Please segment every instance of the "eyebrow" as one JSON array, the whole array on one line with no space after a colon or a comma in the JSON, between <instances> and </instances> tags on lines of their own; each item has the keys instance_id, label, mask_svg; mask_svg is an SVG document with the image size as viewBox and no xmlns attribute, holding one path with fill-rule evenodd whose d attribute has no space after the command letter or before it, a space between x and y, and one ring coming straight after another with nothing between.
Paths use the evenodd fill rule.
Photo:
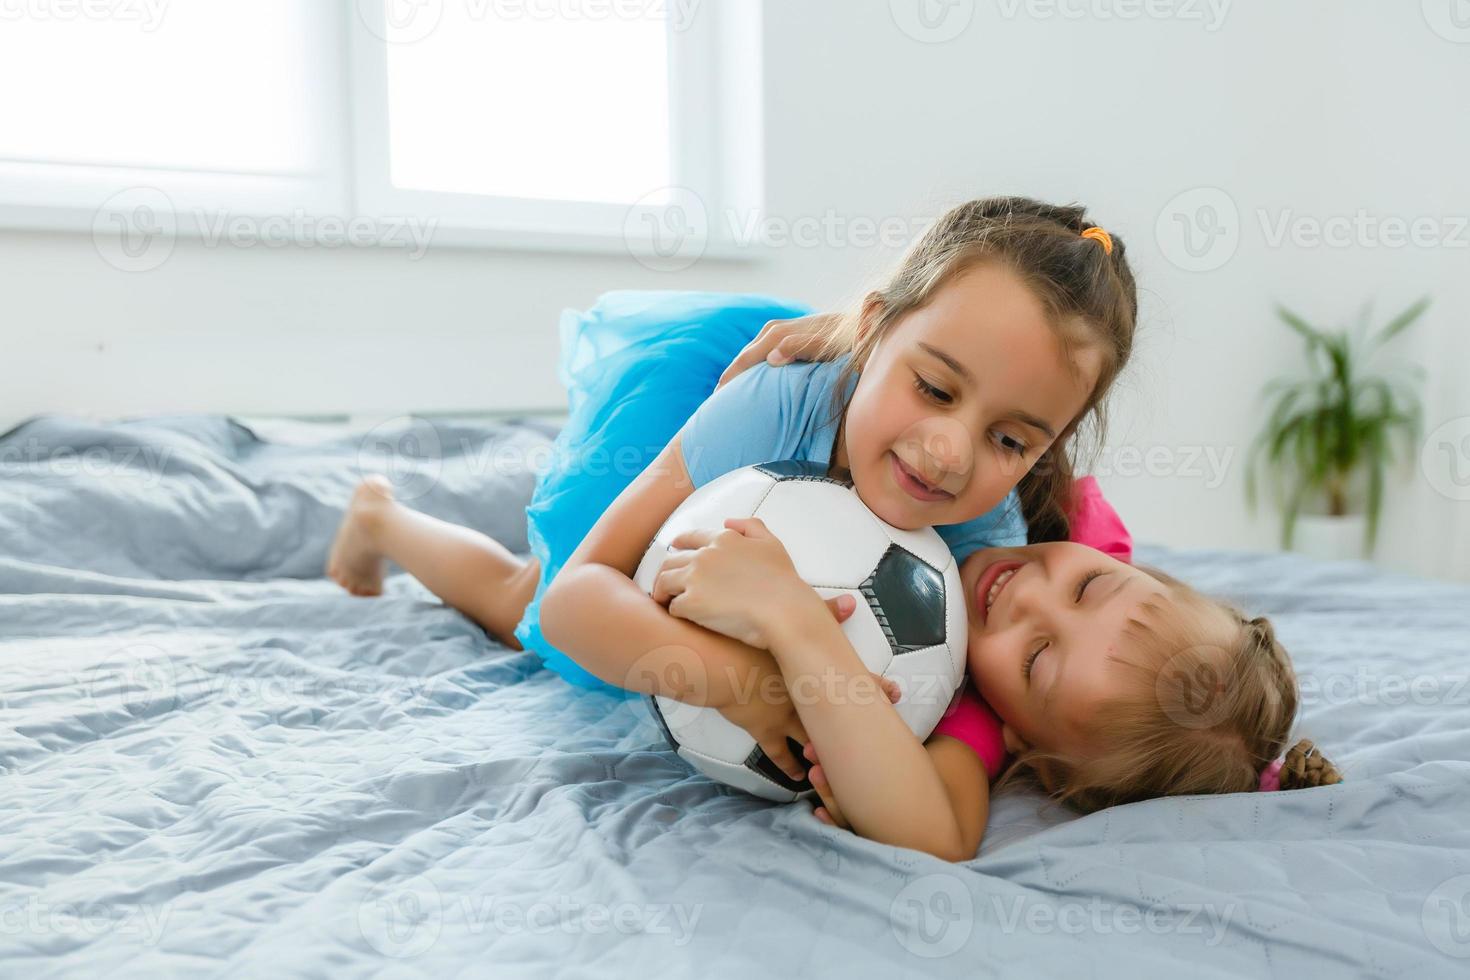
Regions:
<instances>
[{"instance_id":1,"label":"eyebrow","mask_svg":"<svg viewBox=\"0 0 1470 980\"><path fill-rule=\"evenodd\" d=\"M977 382L969 370L950 354L921 340L917 346L945 364L961 378L972 385ZM1010 412L1007 417L1022 423L1045 434L1051 440L1056 440L1056 432L1048 423L1031 413L1021 410Z\"/></svg>"},{"instance_id":2,"label":"eyebrow","mask_svg":"<svg viewBox=\"0 0 1470 980\"><path fill-rule=\"evenodd\" d=\"M951 355L936 347L921 341L917 345L926 352L945 363L948 367L966 381L973 384L975 380L970 371Z\"/></svg>"},{"instance_id":3,"label":"eyebrow","mask_svg":"<svg viewBox=\"0 0 1470 980\"><path fill-rule=\"evenodd\" d=\"M1056 440L1056 431L1043 420L1036 416L1024 411L1013 411L1006 416L1045 434L1049 440Z\"/></svg>"}]
</instances>

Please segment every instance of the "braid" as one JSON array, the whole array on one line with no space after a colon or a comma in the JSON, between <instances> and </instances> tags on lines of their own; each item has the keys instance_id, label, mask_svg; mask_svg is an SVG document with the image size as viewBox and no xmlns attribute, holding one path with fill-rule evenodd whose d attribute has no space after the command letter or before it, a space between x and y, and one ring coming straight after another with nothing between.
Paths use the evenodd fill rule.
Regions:
<instances>
[{"instance_id":1,"label":"braid","mask_svg":"<svg viewBox=\"0 0 1470 980\"><path fill-rule=\"evenodd\" d=\"M1287 752L1279 773L1279 788L1285 790L1336 784L1342 782L1341 772L1320 751L1310 739L1300 739ZM1247 648L1249 653L1264 659L1264 666L1276 681L1267 688L1272 691L1295 690L1295 672L1284 648L1275 637L1274 626L1267 617L1259 616L1249 620L1241 619L1248 636ZM1263 766L1278 758L1289 737L1289 730L1295 710L1293 705L1293 711L1283 714L1282 725L1278 731L1263 733L1262 751L1258 756Z\"/></svg>"},{"instance_id":2,"label":"braid","mask_svg":"<svg viewBox=\"0 0 1470 980\"><path fill-rule=\"evenodd\" d=\"M1279 774L1281 790L1298 789L1337 784L1343 781L1337 767L1323 756L1310 739L1301 739L1287 753Z\"/></svg>"},{"instance_id":3,"label":"braid","mask_svg":"<svg viewBox=\"0 0 1470 980\"><path fill-rule=\"evenodd\" d=\"M1273 623L1264 615L1249 619L1237 612L1236 617L1243 634L1239 663L1240 669L1258 671L1263 682L1260 689L1269 706L1280 710L1262 712L1256 725L1247 725L1242 735L1258 769L1279 758L1286 744L1297 709L1297 680L1289 656L1275 635Z\"/></svg>"}]
</instances>

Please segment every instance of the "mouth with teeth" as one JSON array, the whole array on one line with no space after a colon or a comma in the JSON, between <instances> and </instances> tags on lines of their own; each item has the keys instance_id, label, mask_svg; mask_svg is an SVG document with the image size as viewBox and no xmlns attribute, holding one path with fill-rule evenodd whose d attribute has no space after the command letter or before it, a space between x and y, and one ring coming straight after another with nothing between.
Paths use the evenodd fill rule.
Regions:
<instances>
[{"instance_id":1,"label":"mouth with teeth","mask_svg":"<svg viewBox=\"0 0 1470 980\"><path fill-rule=\"evenodd\" d=\"M982 623L988 623L989 614L995 602L1023 563L1012 561L997 561L982 573L976 587L976 597Z\"/></svg>"}]
</instances>

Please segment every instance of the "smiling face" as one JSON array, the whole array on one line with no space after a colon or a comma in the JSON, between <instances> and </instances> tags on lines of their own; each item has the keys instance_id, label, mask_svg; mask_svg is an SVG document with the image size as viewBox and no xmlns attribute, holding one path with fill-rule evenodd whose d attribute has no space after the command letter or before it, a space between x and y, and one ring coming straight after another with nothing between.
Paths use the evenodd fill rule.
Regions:
<instances>
[{"instance_id":1,"label":"smiling face","mask_svg":"<svg viewBox=\"0 0 1470 980\"><path fill-rule=\"evenodd\" d=\"M1004 721L1006 745L1014 753L1029 745L1086 759L1096 749L1099 707L1130 692L1124 667L1111 658L1123 648L1123 630L1145 601L1170 596L1170 587L1146 572L1089 547L1066 541L1014 548L981 549L966 558L960 569L969 613L968 670L981 695ZM1219 629L1231 629L1221 611Z\"/></svg>"},{"instance_id":2,"label":"smiling face","mask_svg":"<svg viewBox=\"0 0 1470 980\"><path fill-rule=\"evenodd\" d=\"M1101 369L1101 352L1093 346L1065 346L1040 302L1013 271L1001 263L980 261L937 289L929 302L892 324L865 362L839 432L833 462L849 470L860 498L885 522L904 529L965 522L992 510L1084 409ZM871 301L864 313L864 331L878 310Z\"/></svg>"}]
</instances>

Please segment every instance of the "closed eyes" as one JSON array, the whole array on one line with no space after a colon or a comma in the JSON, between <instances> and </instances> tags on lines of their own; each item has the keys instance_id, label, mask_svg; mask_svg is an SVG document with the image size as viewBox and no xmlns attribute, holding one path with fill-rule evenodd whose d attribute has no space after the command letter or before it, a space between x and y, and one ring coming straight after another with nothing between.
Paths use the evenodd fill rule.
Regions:
<instances>
[{"instance_id":1,"label":"closed eyes","mask_svg":"<svg viewBox=\"0 0 1470 980\"><path fill-rule=\"evenodd\" d=\"M1075 593L1075 602L1081 602L1090 583L1108 572L1103 569L1093 569L1084 574L1079 583ZM1023 676L1029 683L1036 658L1050 646L1050 641L1042 643L1026 657L1022 666Z\"/></svg>"},{"instance_id":2,"label":"closed eyes","mask_svg":"<svg viewBox=\"0 0 1470 980\"><path fill-rule=\"evenodd\" d=\"M1084 575L1077 589L1075 599L1077 603L1081 602L1089 584L1097 578L1107 573L1103 570L1099 569L1095 569Z\"/></svg>"},{"instance_id":3,"label":"closed eyes","mask_svg":"<svg viewBox=\"0 0 1470 980\"><path fill-rule=\"evenodd\" d=\"M1028 681L1030 680L1033 665L1036 659L1050 644L1044 643L1027 657L1023 664L1023 676Z\"/></svg>"}]
</instances>

